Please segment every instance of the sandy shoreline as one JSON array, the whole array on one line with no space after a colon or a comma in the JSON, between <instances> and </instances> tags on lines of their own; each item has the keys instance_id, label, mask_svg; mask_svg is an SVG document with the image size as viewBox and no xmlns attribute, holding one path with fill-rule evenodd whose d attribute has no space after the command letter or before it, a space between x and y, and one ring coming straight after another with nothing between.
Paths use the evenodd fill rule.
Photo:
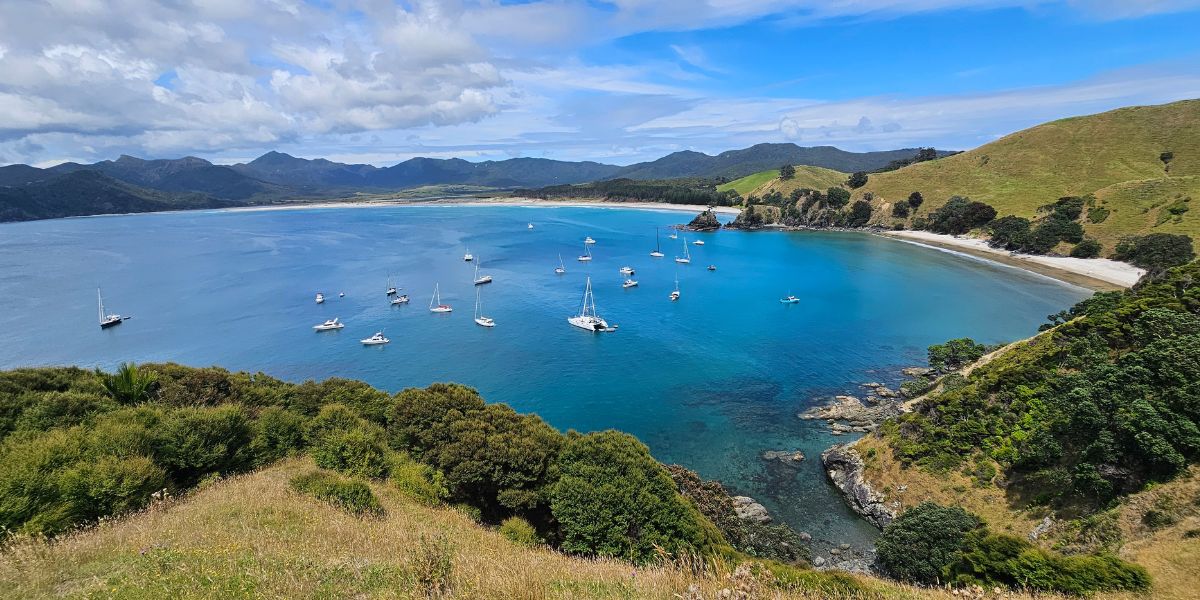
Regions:
<instances>
[{"instance_id":1,"label":"sandy shoreline","mask_svg":"<svg viewBox=\"0 0 1200 600\"><path fill-rule=\"evenodd\" d=\"M1128 288L1135 284L1146 271L1128 264L1107 259L1088 259L1018 254L990 247L984 240L946 235L922 231L887 231L880 235L938 249L953 251L1044 275L1079 286L1101 291L1107 291Z\"/></svg>"}]
</instances>

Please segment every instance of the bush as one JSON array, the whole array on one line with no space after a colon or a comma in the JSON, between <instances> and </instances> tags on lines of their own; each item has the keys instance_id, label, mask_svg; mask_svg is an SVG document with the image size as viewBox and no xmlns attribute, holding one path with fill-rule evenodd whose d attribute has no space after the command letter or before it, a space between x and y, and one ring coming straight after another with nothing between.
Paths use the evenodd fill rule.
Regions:
<instances>
[{"instance_id":1,"label":"bush","mask_svg":"<svg viewBox=\"0 0 1200 600\"><path fill-rule=\"evenodd\" d=\"M648 562L657 557L660 549L672 555L713 552L720 543L720 535L677 491L674 483L664 468L651 457L648 448L629 435L611 431L583 435L572 432L559 458L560 478L551 491L553 516L560 523L563 550L593 556L621 557L638 563Z\"/></svg>"},{"instance_id":2,"label":"bush","mask_svg":"<svg viewBox=\"0 0 1200 600\"><path fill-rule=\"evenodd\" d=\"M167 469L171 476L187 485L192 485L206 475L213 473L229 474L249 467L252 463L249 447L252 431L244 410L238 406L229 405L216 408L189 408L177 409L166 416L158 429L156 454L159 463Z\"/></svg>"},{"instance_id":3,"label":"bush","mask_svg":"<svg viewBox=\"0 0 1200 600\"><path fill-rule=\"evenodd\" d=\"M928 360L930 367L942 372L955 371L973 363L983 357L991 349L986 345L977 343L969 338L956 338L943 343L929 346L927 350Z\"/></svg>"},{"instance_id":4,"label":"bush","mask_svg":"<svg viewBox=\"0 0 1200 600\"><path fill-rule=\"evenodd\" d=\"M850 227L863 227L868 223L872 215L872 206L870 202L863 200L854 202L846 224Z\"/></svg>"},{"instance_id":5,"label":"bush","mask_svg":"<svg viewBox=\"0 0 1200 600\"><path fill-rule=\"evenodd\" d=\"M988 227L991 237L989 244L994 247L998 247L1010 250L1021 250L1028 242L1031 229L1031 223L1029 219L1010 215L992 221Z\"/></svg>"},{"instance_id":6,"label":"bush","mask_svg":"<svg viewBox=\"0 0 1200 600\"><path fill-rule=\"evenodd\" d=\"M135 404L148 401L157 389L157 378L154 373L142 371L132 363L122 363L116 373L108 375L97 370L97 374L100 378L105 389L113 399L122 404Z\"/></svg>"},{"instance_id":7,"label":"bush","mask_svg":"<svg viewBox=\"0 0 1200 600\"><path fill-rule=\"evenodd\" d=\"M1085 238L1074 247L1070 253L1070 257L1083 258L1094 258L1099 257L1103 249L1102 246L1097 240L1090 238Z\"/></svg>"},{"instance_id":8,"label":"bush","mask_svg":"<svg viewBox=\"0 0 1200 600\"><path fill-rule=\"evenodd\" d=\"M1149 588L1150 582L1149 576L1143 568L1126 562L1112 555L1062 556L1037 548L1024 539L980 530L969 535L965 543L966 549L947 570L957 584L989 586L998 585L1042 592L1054 592L1080 596L1102 591L1142 591Z\"/></svg>"},{"instance_id":9,"label":"bush","mask_svg":"<svg viewBox=\"0 0 1200 600\"><path fill-rule=\"evenodd\" d=\"M959 507L944 507L932 502L924 502L905 511L886 527L876 543L878 560L887 573L903 581L930 584L945 580L945 567L959 561L967 535L983 525L978 518Z\"/></svg>"},{"instance_id":10,"label":"bush","mask_svg":"<svg viewBox=\"0 0 1200 600\"><path fill-rule=\"evenodd\" d=\"M929 219L929 229L937 233L960 235L987 224L995 218L996 214L995 209L983 203L974 201L958 196L953 196L941 207L931 213Z\"/></svg>"},{"instance_id":11,"label":"bush","mask_svg":"<svg viewBox=\"0 0 1200 600\"><path fill-rule=\"evenodd\" d=\"M443 598L451 595L451 582L453 571L453 548L445 535L439 535L430 539L422 534L419 546L409 553L409 568L414 575L417 586L426 598Z\"/></svg>"},{"instance_id":12,"label":"bush","mask_svg":"<svg viewBox=\"0 0 1200 600\"><path fill-rule=\"evenodd\" d=\"M824 198L825 203L829 208L840 209L849 203L851 198L850 192L845 189L838 187L832 187L828 189Z\"/></svg>"},{"instance_id":13,"label":"bush","mask_svg":"<svg viewBox=\"0 0 1200 600\"><path fill-rule=\"evenodd\" d=\"M250 446L257 465L264 465L303 450L305 446L305 431L306 419L302 416L278 406L264 409L255 423L255 434Z\"/></svg>"},{"instance_id":14,"label":"bush","mask_svg":"<svg viewBox=\"0 0 1200 600\"><path fill-rule=\"evenodd\" d=\"M865 185L868 181L868 173L861 171L852 173L847 180L846 185L851 189L856 189Z\"/></svg>"},{"instance_id":15,"label":"bush","mask_svg":"<svg viewBox=\"0 0 1200 600\"><path fill-rule=\"evenodd\" d=\"M914 211L920 207L924 200L922 194L918 191L914 191L908 196L907 201L909 205Z\"/></svg>"},{"instance_id":16,"label":"bush","mask_svg":"<svg viewBox=\"0 0 1200 600\"><path fill-rule=\"evenodd\" d=\"M312 457L318 466L349 475L367 478L381 478L387 474L387 450L384 443L382 431L369 429L365 424L348 430L326 434L315 443L311 450Z\"/></svg>"},{"instance_id":17,"label":"bush","mask_svg":"<svg viewBox=\"0 0 1200 600\"><path fill-rule=\"evenodd\" d=\"M540 546L544 541L538 536L534 527L526 520L520 517L514 516L506 519L502 522L498 530L500 534L510 541L520 546L529 547Z\"/></svg>"},{"instance_id":18,"label":"bush","mask_svg":"<svg viewBox=\"0 0 1200 600\"><path fill-rule=\"evenodd\" d=\"M795 167L789 164L782 166L779 170L779 178L785 180L794 178L795 174Z\"/></svg>"},{"instance_id":19,"label":"bush","mask_svg":"<svg viewBox=\"0 0 1200 600\"><path fill-rule=\"evenodd\" d=\"M412 460L408 455L401 452L395 452L389 457L388 468L390 480L405 495L425 505L435 505L440 503L449 496L442 474L431 467Z\"/></svg>"},{"instance_id":20,"label":"bush","mask_svg":"<svg viewBox=\"0 0 1200 600\"><path fill-rule=\"evenodd\" d=\"M329 472L315 470L295 477L289 482L293 490L331 504L354 515L365 516L380 516L384 514L383 508L368 485L361 481L348 479Z\"/></svg>"},{"instance_id":21,"label":"bush","mask_svg":"<svg viewBox=\"0 0 1200 600\"><path fill-rule=\"evenodd\" d=\"M1160 273L1172 267L1182 265L1192 261L1195 257L1191 238L1185 235L1155 233L1150 235L1127 237L1117 244L1114 258L1148 270L1152 273Z\"/></svg>"},{"instance_id":22,"label":"bush","mask_svg":"<svg viewBox=\"0 0 1200 600\"><path fill-rule=\"evenodd\" d=\"M910 206L906 203L898 202L892 205L892 216L898 218L907 218L910 213Z\"/></svg>"}]
</instances>

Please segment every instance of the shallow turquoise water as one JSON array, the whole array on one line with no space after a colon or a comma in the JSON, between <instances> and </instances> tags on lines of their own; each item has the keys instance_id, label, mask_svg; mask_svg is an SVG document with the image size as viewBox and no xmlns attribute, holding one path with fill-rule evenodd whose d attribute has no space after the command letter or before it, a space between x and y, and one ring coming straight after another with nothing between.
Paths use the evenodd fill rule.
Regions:
<instances>
[{"instance_id":1,"label":"shallow turquoise water","mask_svg":"<svg viewBox=\"0 0 1200 600\"><path fill-rule=\"evenodd\" d=\"M694 264L677 267L672 258L681 243L662 237L666 259L650 259L655 227L687 220L684 213L622 209L489 207L383 207L244 212L194 212L44 221L0 226L0 368L64 363L110 367L122 361L171 361L265 372L291 381L336 376L362 379L389 391L445 380L475 385L487 399L539 414L560 429L617 428L638 435L661 461L681 463L765 503L775 514L821 543L868 543L875 531L852 516L825 481L816 455L838 439L795 416L818 398L836 393L859 393L862 381L896 382L900 367L923 363L925 346L962 335L993 343L1028 336L1047 316L1085 297L1086 291L1013 269L864 234L815 232L686 234L707 244L690 247ZM578 310L586 274L592 275L599 312L621 328L615 334L595 335L570 327L564 319ZM461 258L469 249L496 280L482 290L486 312L498 325L490 331L473 324L473 266ZM766 465L757 456L766 449L800 449L813 458L796 469ZM96 326L95 286L103 285L109 309L135 318L104 332ZM409 306L390 307L383 293L389 273L413 300ZM455 313L434 316L426 310L436 281ZM348 324L341 332L315 334L311 326L335 315ZM357 341L380 329L393 341L389 346L364 348ZM597 239L592 264L575 262L587 234ZM624 291L619 266L635 266L640 287ZM677 273L683 296L676 304L666 299ZM777 302L790 292L803 299L797 306ZM560 253L569 273L553 274ZM329 297L323 306L312 301L317 290Z\"/></svg>"}]
</instances>

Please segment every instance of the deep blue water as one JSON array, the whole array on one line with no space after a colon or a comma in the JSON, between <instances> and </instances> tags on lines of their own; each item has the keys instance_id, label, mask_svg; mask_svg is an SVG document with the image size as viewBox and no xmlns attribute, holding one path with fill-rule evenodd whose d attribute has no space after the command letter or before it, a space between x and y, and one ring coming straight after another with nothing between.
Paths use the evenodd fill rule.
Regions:
<instances>
[{"instance_id":1,"label":"deep blue water","mask_svg":"<svg viewBox=\"0 0 1200 600\"><path fill-rule=\"evenodd\" d=\"M122 361L169 361L265 372L284 379L357 378L391 391L438 381L460 381L520 411L535 412L560 429L622 429L645 441L659 460L684 464L764 502L775 514L821 543L868 543L875 531L851 515L825 480L816 455L839 439L795 415L824 395L860 392L863 381L896 382L900 367L923 363L925 346L961 335L992 343L1031 335L1046 316L1078 301L1088 293L1029 273L888 239L854 233L782 232L686 234L707 244L690 247L694 264L676 267L679 242L662 237L665 259L650 258L655 228L687 220L684 213L619 209L425 206L237 212L190 212L44 221L0 226L0 367L65 364L111 367ZM592 275L599 312L620 330L597 336L568 326L565 318L578 310L587 274ZM482 289L485 311L498 325L490 331L473 324L473 266L461 258L469 249L496 281ZM801 449L812 458L796 469L767 465L757 456L766 449ZM135 318L102 332L96 325L95 286L102 284L109 309ZM409 306L391 307L383 293L389 273L413 300ZM455 313L435 316L426 310L436 281ZM311 326L335 315L348 324L341 332L313 333ZM358 341L381 329L393 342L385 347L362 347ZM640 287L624 291L619 266L635 266ZM597 239L591 264L575 262L587 234ZM667 300L677 273L683 296L676 304ZM797 306L778 303L789 291L803 299ZM562 254L568 274L552 272ZM317 290L329 297L323 306L312 301Z\"/></svg>"}]
</instances>

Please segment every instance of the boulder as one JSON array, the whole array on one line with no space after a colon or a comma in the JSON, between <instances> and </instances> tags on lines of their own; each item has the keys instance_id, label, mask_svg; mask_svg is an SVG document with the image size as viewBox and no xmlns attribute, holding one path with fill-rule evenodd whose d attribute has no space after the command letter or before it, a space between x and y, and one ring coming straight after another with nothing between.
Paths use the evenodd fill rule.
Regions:
<instances>
[{"instance_id":1,"label":"boulder","mask_svg":"<svg viewBox=\"0 0 1200 600\"><path fill-rule=\"evenodd\" d=\"M805 459L804 454L798 450L793 451L773 450L768 450L763 452L761 456L763 460L770 461L778 461L783 464L788 465L793 465L797 464Z\"/></svg>"},{"instance_id":2,"label":"boulder","mask_svg":"<svg viewBox=\"0 0 1200 600\"><path fill-rule=\"evenodd\" d=\"M909 367L901 370L901 372L904 376L912 378L923 377L933 372L933 369L925 367Z\"/></svg>"},{"instance_id":3,"label":"boulder","mask_svg":"<svg viewBox=\"0 0 1200 600\"><path fill-rule=\"evenodd\" d=\"M841 491L851 509L879 528L885 527L895 518L896 512L886 505L882 496L873 490L863 476L864 462L853 448L843 445L836 445L824 452L821 456L827 474L832 483Z\"/></svg>"},{"instance_id":4,"label":"boulder","mask_svg":"<svg viewBox=\"0 0 1200 600\"><path fill-rule=\"evenodd\" d=\"M732 499L734 506L734 510L739 518L760 523L770 523L772 520L766 508L752 498L747 496L734 496Z\"/></svg>"}]
</instances>

